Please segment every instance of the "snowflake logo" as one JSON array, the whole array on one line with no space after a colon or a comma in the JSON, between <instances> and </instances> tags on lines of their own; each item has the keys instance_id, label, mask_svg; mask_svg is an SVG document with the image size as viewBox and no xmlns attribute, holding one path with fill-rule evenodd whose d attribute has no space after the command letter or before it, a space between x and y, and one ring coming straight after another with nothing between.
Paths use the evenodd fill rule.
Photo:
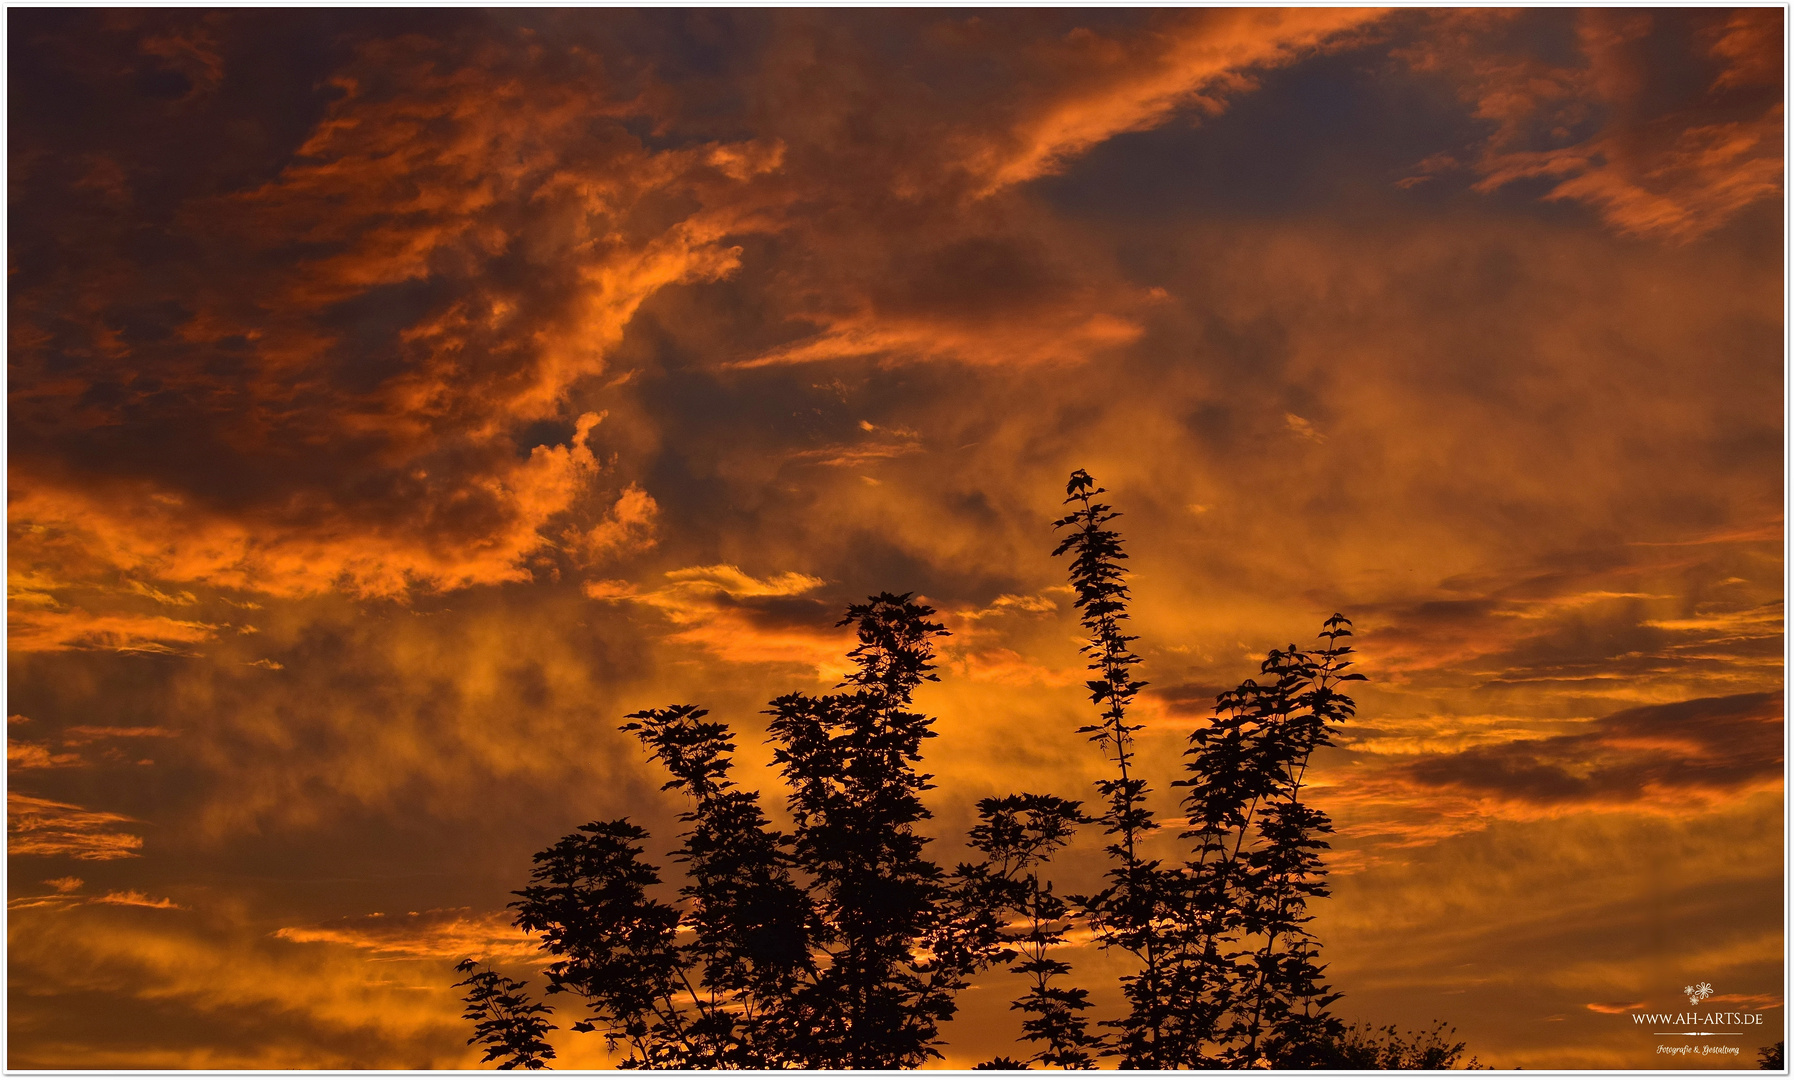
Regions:
<instances>
[{"instance_id":1,"label":"snowflake logo","mask_svg":"<svg viewBox=\"0 0 1794 1080\"><path fill-rule=\"evenodd\" d=\"M1684 986L1683 991L1692 1005L1698 1005L1704 1000L1713 994L1713 989L1709 983L1703 982L1694 985Z\"/></svg>"}]
</instances>

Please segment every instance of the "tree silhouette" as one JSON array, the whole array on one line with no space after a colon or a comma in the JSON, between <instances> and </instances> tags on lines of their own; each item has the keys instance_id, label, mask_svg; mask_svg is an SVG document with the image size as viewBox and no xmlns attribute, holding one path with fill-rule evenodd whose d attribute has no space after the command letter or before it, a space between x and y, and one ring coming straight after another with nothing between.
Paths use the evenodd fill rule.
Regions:
<instances>
[{"instance_id":1,"label":"tree silhouette","mask_svg":"<svg viewBox=\"0 0 1794 1080\"><path fill-rule=\"evenodd\" d=\"M1121 633L1128 599L1120 536L1106 525L1120 514L1094 498L1103 493L1088 473L1078 469L1068 482L1066 504L1076 504L1073 512L1055 522L1055 528L1071 528L1070 534L1055 548L1053 555L1072 554L1070 574L1076 605L1090 638L1083 648L1094 676L1086 682L1092 702L1101 708L1099 723L1079 728L1114 764L1115 774L1096 783L1107 809L1099 819L1111 841L1106 850L1112 859L1106 887L1092 895L1072 897L1103 947L1123 949L1138 958L1139 970L1122 977L1122 989L1131 1012L1124 1020L1104 1023L1118 1029L1123 1068L1171 1068L1161 1046L1166 1026L1174 1022L1167 945L1160 923L1172 901L1167 889L1172 883L1157 861L1141 857L1141 838L1158 827L1145 803L1149 788L1135 770L1133 736L1141 725L1129 723L1127 709L1145 683L1132 678L1131 669L1140 660L1129 647L1136 638Z\"/></svg>"},{"instance_id":2,"label":"tree silhouette","mask_svg":"<svg viewBox=\"0 0 1794 1080\"><path fill-rule=\"evenodd\" d=\"M1218 696L1211 718L1192 732L1183 758L1184 854L1172 863L1138 766L1130 708L1139 692L1122 543L1096 481L1082 469L1070 475L1056 556L1067 554L1098 721L1081 728L1113 771L1096 782L1102 810L1093 820L1076 801L1034 793L983 799L966 842L982 858L947 869L930 858L922 751L934 721L913 709L913 694L932 675L933 640L948 633L911 594L882 594L850 607L840 625L856 626L853 670L833 694L789 694L770 702L768 729L792 827L775 829L755 793L734 783L732 731L692 704L640 711L624 724L687 800L677 851L685 879L671 898L642 848L649 834L626 819L589 823L537 855L530 885L518 893L516 924L541 938L549 993L581 997L587 1012L571 1029L601 1032L627 1068L915 1068L939 1056L940 1031L974 973L1006 963L1027 987L1013 1002L1030 1055L996 1057L979 1069L1088 1068L1113 1058L1124 1068L1452 1068L1464 1053L1442 1024L1424 1036L1342 1023L1329 1011L1340 996L1326 984L1308 904L1327 895L1323 857L1332 823L1303 797L1312 757L1353 714L1351 622L1337 613L1324 621L1316 647L1270 650L1255 677ZM502 1068L544 1068L548 1010L512 981L463 961L474 1038ZM1133 957L1119 983L1125 1014L1092 1025L1090 991L1066 984L1073 970L1058 952L1081 924L1099 947ZM1060 895L1043 871L1081 824L1101 823L1109 866L1095 893Z\"/></svg>"},{"instance_id":3,"label":"tree silhouette","mask_svg":"<svg viewBox=\"0 0 1794 1080\"><path fill-rule=\"evenodd\" d=\"M692 704L637 712L623 725L672 776L664 787L687 795L682 845L673 855L687 871L676 903L655 896L661 872L642 858L647 832L624 819L587 824L536 856L531 884L517 895L517 925L537 935L553 960L545 969L550 992L582 997L588 1014L572 1030L601 1031L626 1068L913 1068L938 1055L939 1027L956 1012L956 997L974 972L1016 959L1015 940L1041 951L1055 942L1051 890L1029 872L1063 844L1082 817L1075 802L1033 794L984 801L969 841L984 859L947 871L926 856L929 839L917 830L930 815L921 798L930 778L917 767L934 720L910 708L914 691L932 675L932 640L947 633L926 606L887 592L850 608L841 623L857 626L854 669L835 694L789 694L771 702L768 730L788 793L791 832L774 829L753 793L731 780L733 735ZM537 1068L543 1053L514 1029L547 1010L504 988L517 1003L479 1013L490 1060ZM1054 1010L1082 1006L1051 997L1049 967L1040 969L1042 1031L1050 1054L1063 1053L1052 1033L1069 1028ZM1032 935L1006 928L1013 917L1038 912Z\"/></svg>"},{"instance_id":4,"label":"tree silhouette","mask_svg":"<svg viewBox=\"0 0 1794 1080\"><path fill-rule=\"evenodd\" d=\"M1071 530L1053 554L1071 553L1070 578L1087 634L1091 700L1101 708L1100 723L1084 728L1117 771L1097 784L1109 808L1101 820L1112 838L1107 888L1075 899L1101 947L1129 952L1139 966L1121 979L1127 1015L1104 1024L1118 1031L1114 1049L1123 1068L1300 1067L1315 1064L1344 1029L1326 1010L1338 997L1323 983L1317 943L1307 929L1309 898L1327 895L1320 856L1332 827L1326 815L1300 798L1311 755L1355 709L1338 686L1364 677L1350 672L1350 621L1337 614L1325 621L1317 651L1273 650L1261 666L1260 677L1219 696L1211 722L1194 730L1186 753L1185 808L1193 850L1180 867L1141 854L1141 839L1157 827L1145 802L1149 788L1133 769L1131 701L1145 683L1132 678L1134 637L1120 633L1128 602L1121 538L1108 524L1118 517L1089 473L1072 472L1064 501L1074 509L1055 526Z\"/></svg>"},{"instance_id":5,"label":"tree silhouette","mask_svg":"<svg viewBox=\"0 0 1794 1080\"><path fill-rule=\"evenodd\" d=\"M1216 1063L1240 1067L1272 1063L1288 1068L1309 1064L1310 1051L1342 1033L1325 1009L1340 996L1329 992L1315 959L1319 946L1307 929L1309 898L1327 895L1320 855L1332 830L1328 816L1300 799L1313 750L1329 744L1336 726L1354 713L1353 702L1336 687L1364 677L1343 670L1350 665L1349 621L1337 613L1324 622L1319 651L1273 650L1260 667L1264 682L1250 679L1218 698L1213 720L1191 733L1185 778L1174 783L1189 790L1184 802L1196 851L1183 869L1185 912L1174 924L1192 939L1179 956L1180 1017L1197 1021L1177 1041L1192 1066L1203 1062L1203 1043L1214 1042Z\"/></svg>"}]
</instances>

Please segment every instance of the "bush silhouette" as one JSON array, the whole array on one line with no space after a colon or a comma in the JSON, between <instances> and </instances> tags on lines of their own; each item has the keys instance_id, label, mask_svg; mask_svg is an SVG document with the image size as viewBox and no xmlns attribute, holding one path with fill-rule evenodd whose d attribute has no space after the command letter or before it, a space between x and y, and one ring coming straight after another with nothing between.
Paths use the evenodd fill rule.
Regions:
<instances>
[{"instance_id":1,"label":"bush silhouette","mask_svg":"<svg viewBox=\"0 0 1794 1080\"><path fill-rule=\"evenodd\" d=\"M1428 1031L1400 1033L1394 1025L1375 1027L1363 1024L1353 1024L1320 1049L1312 1066L1318 1068L1349 1070L1435 1070L1461 1068L1476 1069L1481 1067L1475 1058L1463 1063L1465 1042L1449 1040L1454 1030L1441 1021Z\"/></svg>"}]
</instances>

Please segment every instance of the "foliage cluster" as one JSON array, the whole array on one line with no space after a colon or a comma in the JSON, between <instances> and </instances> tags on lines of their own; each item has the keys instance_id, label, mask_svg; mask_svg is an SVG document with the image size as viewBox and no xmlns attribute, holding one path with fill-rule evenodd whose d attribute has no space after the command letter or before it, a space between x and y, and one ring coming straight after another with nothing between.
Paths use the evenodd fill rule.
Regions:
<instances>
[{"instance_id":1,"label":"foliage cluster","mask_svg":"<svg viewBox=\"0 0 1794 1080\"><path fill-rule=\"evenodd\" d=\"M1428 1031L1401 1033L1392 1025L1378 1027L1362 1024L1352 1024L1325 1048L1325 1053L1314 1063L1316 1067L1340 1070L1436 1070L1452 1068L1478 1069L1479 1065L1474 1057L1461 1064L1466 1045L1462 1040L1451 1041L1455 1030L1440 1020Z\"/></svg>"},{"instance_id":2,"label":"foliage cluster","mask_svg":"<svg viewBox=\"0 0 1794 1080\"><path fill-rule=\"evenodd\" d=\"M1758 1063L1760 1069L1771 1070L1781 1070L1785 1069L1784 1062L1783 1041L1779 1040L1772 1045L1766 1045L1758 1048Z\"/></svg>"}]
</instances>

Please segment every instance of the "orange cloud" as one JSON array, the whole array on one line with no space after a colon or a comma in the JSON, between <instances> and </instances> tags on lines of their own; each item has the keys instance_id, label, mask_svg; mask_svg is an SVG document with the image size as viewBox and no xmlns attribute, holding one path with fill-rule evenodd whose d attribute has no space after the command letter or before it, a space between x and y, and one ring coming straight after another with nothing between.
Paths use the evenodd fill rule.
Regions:
<instances>
[{"instance_id":1,"label":"orange cloud","mask_svg":"<svg viewBox=\"0 0 1794 1080\"><path fill-rule=\"evenodd\" d=\"M573 534L568 538L587 559L595 561L615 552L646 549L655 545L654 530L659 511L656 501L638 486L632 484L626 487L605 517L583 534Z\"/></svg>"},{"instance_id":2,"label":"orange cloud","mask_svg":"<svg viewBox=\"0 0 1794 1080\"><path fill-rule=\"evenodd\" d=\"M1667 112L1648 112L1639 104L1648 81L1642 43L1653 32L1653 14L1594 10L1578 13L1576 28L1582 65L1554 64L1491 44L1518 15L1507 10L1437 13L1429 38L1398 53L1419 71L1448 73L1479 116L1495 125L1470 166L1481 175L1472 189L1487 193L1528 178L1555 180L1543 199L1586 203L1617 231L1685 242L1709 233L1754 204L1775 198L1781 189L1783 108L1779 99L1765 100L1780 80L1765 80L1764 71L1780 69L1780 16L1772 13L1732 13L1707 30L1707 55L1721 63L1708 97ZM1426 160L1404 186L1460 166L1456 157L1444 152ZM1570 134L1598 122L1595 134L1577 140ZM1529 149L1541 141L1555 144L1547 149Z\"/></svg>"},{"instance_id":3,"label":"orange cloud","mask_svg":"<svg viewBox=\"0 0 1794 1080\"><path fill-rule=\"evenodd\" d=\"M180 734L177 730L152 726L126 727L83 725L74 725L63 730L61 738L65 745L81 746L101 740L147 738L171 738Z\"/></svg>"},{"instance_id":4,"label":"orange cloud","mask_svg":"<svg viewBox=\"0 0 1794 1080\"><path fill-rule=\"evenodd\" d=\"M77 753L56 753L45 745L8 739L7 748L7 764L10 769L32 769L65 767L85 764L84 759Z\"/></svg>"},{"instance_id":5,"label":"orange cloud","mask_svg":"<svg viewBox=\"0 0 1794 1080\"><path fill-rule=\"evenodd\" d=\"M589 56L552 78L504 50L404 37L366 43L334 80L337 98L290 165L256 188L188 202L180 226L241 271L214 277L180 298L191 314L175 328L179 349L126 345L105 365L49 377L49 333L31 333L46 300L24 298L14 325L16 422L65 430L97 382L146 378L191 400L233 401L189 428L190 441L257 479L248 489L219 492L220 471L123 482L52 466L46 448L12 457L9 514L15 562L83 571L82 584L105 589L107 575L129 575L134 592L179 600L179 587L200 584L289 596L336 590L371 598L529 579L526 559L564 533L587 560L647 545L655 500L637 484L605 496L600 468L586 442L599 414L581 414L562 443L517 444L524 424L560 417L571 387L600 373L641 303L669 285L725 278L739 263L731 235L758 230L763 181L781 168L777 142L713 143L668 150L648 149L619 123L635 106L618 100ZM182 638L173 623L101 622L79 616L29 616L14 632L31 649L74 647L89 639L139 648ZM200 36L148 38L147 51L213 70ZM117 411L92 413L88 430L126 438L144 419L135 403L130 424ZM356 337L355 304L384 331L377 345ZM414 284L431 296L426 304L386 299ZM125 295L153 293L163 282L120 283ZM220 353L230 353L230 377L215 375Z\"/></svg>"},{"instance_id":6,"label":"orange cloud","mask_svg":"<svg viewBox=\"0 0 1794 1080\"><path fill-rule=\"evenodd\" d=\"M16 976L30 979L35 992L27 1008L45 1041L16 1061L79 1063L96 1068L287 1068L412 1067L422 1062L439 1067L467 1067L478 1057L462 1044L449 963L401 960L372 964L356 951L281 940L206 912L113 903L18 908L10 912L9 958ZM120 1017L153 1010L158 1019L149 1032L119 1040L98 1036L71 1038L54 1008L71 994L113 996ZM281 1024L241 1031L236 1020L247 1012L284 1018Z\"/></svg>"},{"instance_id":7,"label":"orange cloud","mask_svg":"<svg viewBox=\"0 0 1794 1080\"><path fill-rule=\"evenodd\" d=\"M838 616L815 601L797 599L825 584L822 579L793 571L758 579L731 564L683 568L665 572L670 584L647 592L625 582L589 581L583 589L590 598L608 601L628 600L656 610L678 628L666 638L669 642L696 645L718 659L741 664L796 663L814 667L818 673L834 674L846 669L845 653L852 647L852 636L832 625Z\"/></svg>"},{"instance_id":8,"label":"orange cloud","mask_svg":"<svg viewBox=\"0 0 1794 1080\"><path fill-rule=\"evenodd\" d=\"M790 452L785 459L795 463L814 463L822 466L859 469L892 459L922 452L924 448L917 433L906 428L882 432L868 422L861 421L861 428L869 433L868 437L860 441L836 444Z\"/></svg>"},{"instance_id":9,"label":"orange cloud","mask_svg":"<svg viewBox=\"0 0 1794 1080\"><path fill-rule=\"evenodd\" d=\"M744 360L729 362L730 368L753 368L779 364L810 363L860 358L896 356L913 360L957 359L976 363L1007 364L1069 363L1085 361L1102 352L1131 344L1139 338L1143 329L1135 322L1103 312L1088 314L1074 310L1047 319L1006 326L956 324L942 320L910 320L869 314L831 321L825 332Z\"/></svg>"},{"instance_id":10,"label":"orange cloud","mask_svg":"<svg viewBox=\"0 0 1794 1080\"><path fill-rule=\"evenodd\" d=\"M528 579L519 561L548 542L540 530L594 484L598 466L583 440L597 420L588 416L569 445L534 447L528 457L494 474L452 481L441 533L425 530L435 513L416 521L371 522L355 518L354 511L317 502L263 510L253 515L211 510L180 494L143 485L96 494L15 477L9 507L15 560L49 566L89 566L162 580L295 596L339 589L363 596L402 596L414 588L433 590ZM204 640L215 628L159 617L109 621L80 612L19 614L21 636L37 648L62 647L89 637L135 644L144 639Z\"/></svg>"},{"instance_id":11,"label":"orange cloud","mask_svg":"<svg viewBox=\"0 0 1794 1080\"><path fill-rule=\"evenodd\" d=\"M456 961L469 956L496 963L539 963L545 961L536 939L512 925L513 916L506 912L474 913L464 908L411 912L398 917L378 913L310 926L279 928L274 936L283 940L301 943L332 943L350 946L383 958L402 957Z\"/></svg>"},{"instance_id":12,"label":"orange cloud","mask_svg":"<svg viewBox=\"0 0 1794 1080\"><path fill-rule=\"evenodd\" d=\"M52 611L15 609L8 612L8 637L12 647L21 652L101 649L115 652L179 654L188 651L180 647L212 639L218 626L163 617L111 613L93 614L78 607Z\"/></svg>"},{"instance_id":13,"label":"orange cloud","mask_svg":"<svg viewBox=\"0 0 1794 1080\"><path fill-rule=\"evenodd\" d=\"M135 858L143 845L143 837L115 830L117 825L132 823L136 820L120 814L88 810L76 805L8 791L8 851L14 855L61 856L84 860L106 860Z\"/></svg>"},{"instance_id":14,"label":"orange cloud","mask_svg":"<svg viewBox=\"0 0 1794 1080\"><path fill-rule=\"evenodd\" d=\"M1183 13L1146 33L1112 38L1081 27L1059 40L1040 44L1031 58L1053 74L1053 91L1023 104L1012 124L966 156L964 166L981 179L983 195L1060 170L1069 159L1118 134L1159 126L1178 109L1195 108L1212 113L1223 110L1226 96L1252 88L1254 73L1289 64L1375 22L1383 13L1370 9L1276 9L1263 8Z\"/></svg>"},{"instance_id":15,"label":"orange cloud","mask_svg":"<svg viewBox=\"0 0 1794 1080\"><path fill-rule=\"evenodd\" d=\"M303 262L282 289L296 312L310 312L381 286L448 275L467 287L445 307L401 332L407 365L379 389L357 421L418 432L441 422L553 416L568 386L604 369L604 357L643 300L668 284L719 278L735 270L738 253L724 237L750 224L752 209L727 196L781 167L777 143L708 144L683 150L650 152L614 124L630 112L591 63L568 78L545 78L493 46L460 57L419 39L367 43L355 64L334 80L343 95L278 181L229 200L265 244L332 243L336 253ZM470 274L517 246L531 263L556 277L557 296L532 295ZM645 204L675 194L697 199L699 208L683 217L639 216ZM294 338L303 350L269 358L283 366L315 364L322 338ZM228 331L223 324L205 323L208 338ZM594 117L606 121L594 139Z\"/></svg>"},{"instance_id":16,"label":"orange cloud","mask_svg":"<svg viewBox=\"0 0 1794 1080\"><path fill-rule=\"evenodd\" d=\"M57 740L59 745L54 748L48 743L32 743L9 738L7 750L8 767L16 769L60 768L85 766L95 763L75 749L97 743L144 738L167 738L176 736L180 732L158 727L108 727L76 725L63 729ZM103 760L115 762L128 760L116 747L106 746ZM139 764L150 764L139 759Z\"/></svg>"},{"instance_id":17,"label":"orange cloud","mask_svg":"<svg viewBox=\"0 0 1794 1080\"><path fill-rule=\"evenodd\" d=\"M15 855L122 859L144 848L131 819L85 810L75 767L180 730L178 770L109 771L169 843L109 869L106 887L20 898L17 969L15 1066L326 1067L472 1065L447 962L463 951L532 959L498 914L540 843L593 814L636 814L671 848L678 808L616 722L640 705L695 699L742 718L744 776L767 766L751 709L845 665L838 601L887 587L927 594L954 631L920 700L941 722L929 763L944 844L976 798L1018 787L1091 797L1085 660L1049 530L1068 469L1090 467L1114 492L1133 559L1143 765L1166 812L1185 734L1261 657L1339 608L1360 621L1363 717L1313 771L1318 802L1338 819L1340 895L1317 909L1345 999L1407 1024L1451 991L1484 1040L1528 1032L1527 1064L1626 1063L1622 1051L1548 1042L1504 1007L1603 1022L1585 1003L1631 1000L1638 971L1664 959L1626 912L1723 927L1701 904L1736 900L1736 966L1779 960L1778 809L1766 709L1718 716L1705 734L1677 705L1780 687L1780 272L1717 226L1758 206L1776 131L1780 14L1690 13L1688 41L1663 40L1674 13L1059 12L732 13L247 15L78 35L40 14L20 64L67 62L62 82L21 77L18 259L11 320L11 581L16 696L35 717L11 764L65 802L14 797ZM1094 191L1078 160L1120 133L1201 120L1195 134L1111 145L1091 174L1139 161L1138 145L1222 146L1262 80L1267 124L1345 69L1417 96L1415 69L1442 80L1480 124L1421 171L1562 196L1612 224L1583 230L1504 198L1427 217L1420 192L1342 216L1306 203L1133 205ZM1677 854L1726 887L1670 896L1637 865L1692 813ZM951 1062L1007 1040L1002 984L971 994ZM253 849L334 882L269 899L232 872ZM1625 964L1557 979L1565 941L1630 947ZM116 105L115 125L61 125L50 85ZM1095 885L1102 838L1092 832L1054 873ZM1420 34L1434 59L1384 71L1382 47ZM260 33L306 78L260 79ZM273 107L233 103L273 85L318 87ZM1675 79L1645 65L1664 45L1693 58ZM1402 175L1324 172L1329 192ZM1252 168L1280 172L1281 128ZM1640 246L1616 230L1707 243Z\"/></svg>"},{"instance_id":18,"label":"orange cloud","mask_svg":"<svg viewBox=\"0 0 1794 1080\"><path fill-rule=\"evenodd\" d=\"M1782 74L1779 59L1782 48L1783 15L1777 8L1739 8L1729 12L1723 22L1709 28L1709 54L1724 64L1711 86L1714 91L1745 87L1780 86Z\"/></svg>"},{"instance_id":19,"label":"orange cloud","mask_svg":"<svg viewBox=\"0 0 1794 1080\"><path fill-rule=\"evenodd\" d=\"M1489 192L1518 180L1536 177L1564 178L1544 196L1548 199L1582 201L1596 208L1607 222L1623 232L1687 240L1712 231L1749 205L1775 197L1781 188L1782 107L1777 103L1757 119L1685 126L1664 132L1625 132L1554 151L1508 153L1487 161L1474 190Z\"/></svg>"},{"instance_id":20,"label":"orange cloud","mask_svg":"<svg viewBox=\"0 0 1794 1080\"><path fill-rule=\"evenodd\" d=\"M178 72L187 80L189 87L181 98L185 101L215 92L223 81L224 67L216 32L216 17L193 25L177 28L170 27L144 35L138 46L141 53L161 61L166 68Z\"/></svg>"},{"instance_id":21,"label":"orange cloud","mask_svg":"<svg viewBox=\"0 0 1794 1080\"><path fill-rule=\"evenodd\" d=\"M181 911L182 906L167 898L154 898L136 890L115 891L95 896L78 895L75 891L82 884L80 879L68 878L50 882L58 890L52 895L18 897L8 901L8 910L27 908L65 908L82 905L105 905ZM73 882L72 887L64 888L63 884Z\"/></svg>"}]
</instances>

